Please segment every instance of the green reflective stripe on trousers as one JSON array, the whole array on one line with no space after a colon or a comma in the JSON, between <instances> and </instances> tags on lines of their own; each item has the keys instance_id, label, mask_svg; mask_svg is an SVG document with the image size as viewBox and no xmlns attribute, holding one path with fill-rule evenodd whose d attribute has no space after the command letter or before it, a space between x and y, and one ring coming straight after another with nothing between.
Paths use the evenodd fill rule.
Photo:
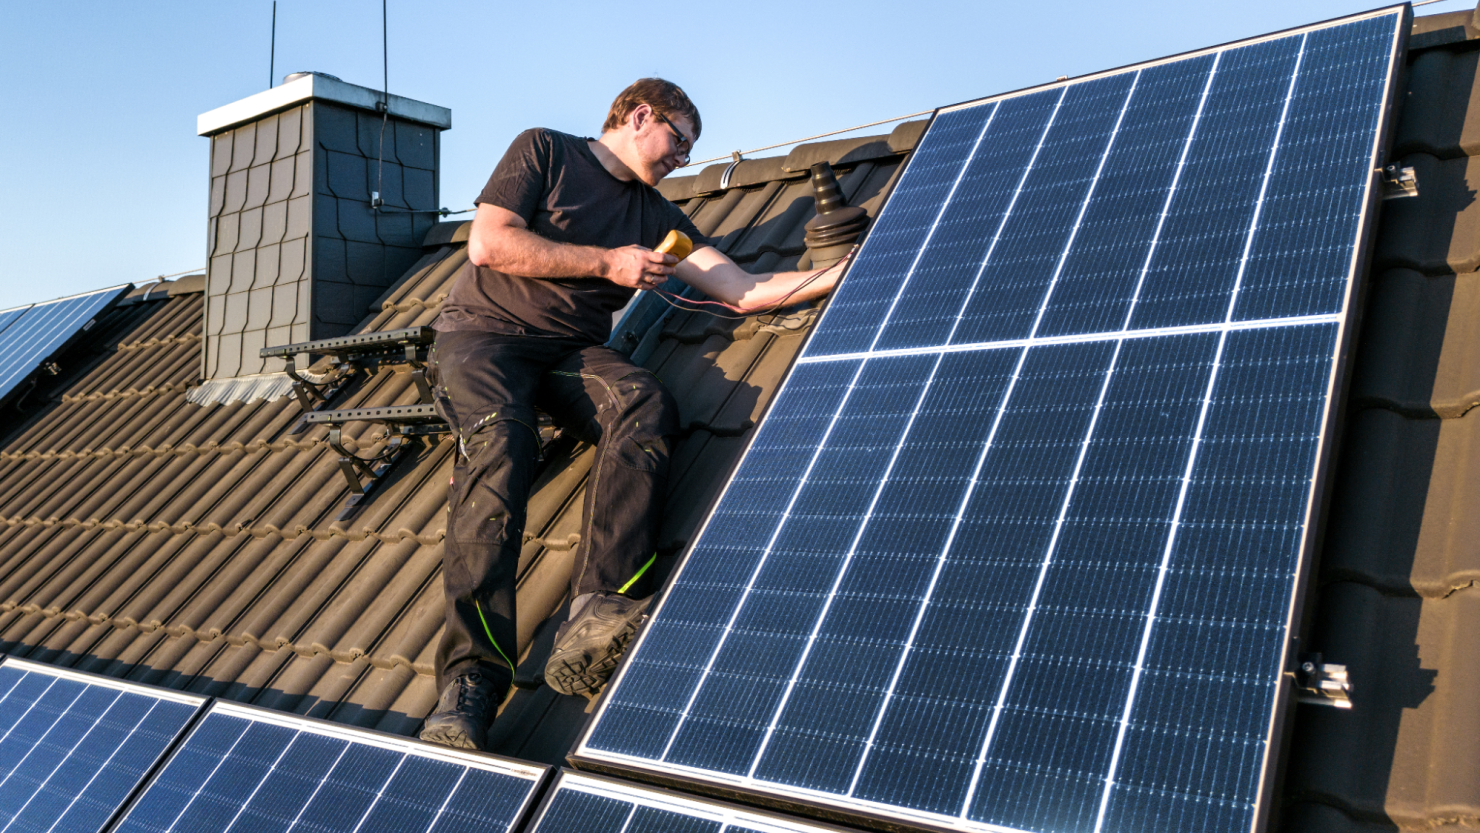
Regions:
<instances>
[{"instance_id":1,"label":"green reflective stripe on trousers","mask_svg":"<svg viewBox=\"0 0 1480 833\"><path fill-rule=\"evenodd\" d=\"M502 650L493 636L479 603L475 601L475 606L486 635L498 653L505 661L508 666L511 673L515 670L515 665Z\"/></svg>"},{"instance_id":2,"label":"green reflective stripe on trousers","mask_svg":"<svg viewBox=\"0 0 1480 833\"><path fill-rule=\"evenodd\" d=\"M617 591L619 594L627 592L645 573L655 562L656 558L656 553L654 553L638 572L625 584Z\"/></svg>"}]
</instances>

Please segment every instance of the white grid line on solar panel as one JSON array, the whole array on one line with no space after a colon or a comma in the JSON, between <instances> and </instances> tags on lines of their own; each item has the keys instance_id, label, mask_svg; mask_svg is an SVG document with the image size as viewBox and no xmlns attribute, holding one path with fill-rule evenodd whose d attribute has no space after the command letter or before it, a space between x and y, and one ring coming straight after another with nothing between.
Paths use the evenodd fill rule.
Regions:
<instances>
[{"instance_id":1,"label":"white grid line on solar panel","mask_svg":"<svg viewBox=\"0 0 1480 833\"><path fill-rule=\"evenodd\" d=\"M156 700L139 720L129 731L118 745L114 747L100 767L95 770L84 785L71 799L64 810L47 830L46 833L52 833L82 797L108 768L116 757L153 713L160 701ZM3 830L8 830L16 819L20 818L34 798L42 793L52 778L71 757L74 752L111 711L113 706L122 696L124 692L120 691L98 722L88 729L88 733L73 746L42 783L38 787L30 800L18 810L11 822Z\"/></svg>"},{"instance_id":2,"label":"white grid line on solar panel","mask_svg":"<svg viewBox=\"0 0 1480 833\"><path fill-rule=\"evenodd\" d=\"M430 833L442 820L470 771L480 770L529 782L520 807L506 823L512 827L533 799L533 790L543 778L544 768L534 765L475 755L457 750L431 747L407 740L381 736L218 701L201 722L202 727L214 716L241 720L241 730L224 753L218 756L211 771L174 815L173 820L159 833L173 833L208 789L220 789L213 782L222 767L233 759L233 754L254 725L269 725L293 731L293 735L236 808L231 821L222 830L228 832L253 805L254 799L277 771L280 764L300 738L311 735L339 740L344 744L303 802L286 831L295 830L325 786L333 782L333 777L347 753L357 747L370 747L396 753L400 756L361 813L351 833L357 833L376 810L390 785L407 761L413 758L447 762L464 768L442 799L425 830ZM143 797L120 823L119 829L125 829L148 794ZM169 765L148 789L152 789L169 773ZM233 800L230 796L212 794L212 801ZM181 752L190 746L193 735L181 746Z\"/></svg>"},{"instance_id":3,"label":"white grid line on solar panel","mask_svg":"<svg viewBox=\"0 0 1480 833\"><path fill-rule=\"evenodd\" d=\"M619 833L626 833L638 808L647 808L710 821L723 825L718 833L727 833L738 827L758 833L832 833L836 828L818 826L799 819L793 822L729 806L657 791L630 784L620 784L567 772L563 774L554 789L550 804L558 801L562 790L632 804ZM566 831L546 831L541 828L543 815L530 827L530 833L566 833Z\"/></svg>"},{"instance_id":4,"label":"white grid line on solar panel","mask_svg":"<svg viewBox=\"0 0 1480 833\"><path fill-rule=\"evenodd\" d=\"M943 201L923 241L902 280L900 292L895 295L895 305L910 281L942 218L950 206L956 192L970 165L970 161L974 158L983 138L991 126L995 117L997 106L993 105L992 112L984 122L973 145ZM869 348L872 350L883 331L882 325ZM892 314L894 307L892 303L889 310L885 315L886 324Z\"/></svg>"},{"instance_id":5,"label":"white grid line on solar panel","mask_svg":"<svg viewBox=\"0 0 1480 833\"><path fill-rule=\"evenodd\" d=\"M887 349L865 352L804 357L795 362L799 365L815 365L853 361L912 356L944 355L994 350L1043 347L1061 345L1133 340L1181 335L1234 332L1262 329L1272 329L1341 322L1345 315L1340 313L1325 314L1244 321L1224 322L1132 330L1107 331L1061 336L1047 336L974 343Z\"/></svg>"},{"instance_id":6,"label":"white grid line on solar panel","mask_svg":"<svg viewBox=\"0 0 1480 833\"><path fill-rule=\"evenodd\" d=\"M1289 28L1154 59L1059 80L992 96L969 100L939 108L937 114L943 114L1036 94L1064 86L1073 86L1125 73L1133 68L1144 70L1282 39L1310 31L1318 31L1380 17L1393 16L1400 5L1389 5L1331 20Z\"/></svg>"},{"instance_id":7,"label":"white grid line on solar panel","mask_svg":"<svg viewBox=\"0 0 1480 833\"><path fill-rule=\"evenodd\" d=\"M106 721L126 694L146 697L151 704L138 719L130 722L121 740L111 743L111 750L93 770L83 785L74 792L43 833L51 833L64 821L101 776L108 772L117 757L148 721L161 702L168 702L198 708L206 699L75 672L62 668L7 657L0 670L21 672L0 697L0 705L6 701L31 674L51 680L0 738L3 744L60 681L81 685L73 697L0 780L0 790L8 785L13 777L22 770L35 752L45 746L49 737L72 711L73 707L91 690L100 689L113 690L115 694L106 707L52 764L19 806L12 810L0 810L9 816L0 833L5 833L23 819L35 800L47 792L58 772L75 760L74 756ZM27 824L33 825L45 819L26 818ZM189 719L186 715L179 721L181 729ZM163 754L163 743L154 755Z\"/></svg>"}]
</instances>

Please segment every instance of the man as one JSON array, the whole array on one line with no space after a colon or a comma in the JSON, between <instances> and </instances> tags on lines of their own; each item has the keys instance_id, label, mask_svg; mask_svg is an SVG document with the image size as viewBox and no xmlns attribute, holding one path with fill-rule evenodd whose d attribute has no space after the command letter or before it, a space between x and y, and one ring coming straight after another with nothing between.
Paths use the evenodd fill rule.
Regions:
<instances>
[{"instance_id":1,"label":"man","mask_svg":"<svg viewBox=\"0 0 1480 833\"><path fill-rule=\"evenodd\" d=\"M458 443L443 554L447 625L436 658L440 701L421 732L423 740L480 750L497 707L512 681L516 657L515 582L529 492L540 450L535 407L549 414L567 433L596 445L596 458L586 486L583 526L571 580L569 619L560 627L544 678L562 694L596 693L605 683L648 608L640 581L654 560L671 445L679 427L674 400L653 375L606 346L612 316L640 289L657 289L671 274L720 301L748 310L820 297L832 287L838 272L748 274L710 245L683 213L652 187L686 161L703 125L697 110L682 89L662 79L641 79L614 101L598 139L585 139L538 128L517 136L479 197L468 243L468 259L442 306L430 362L437 408L453 429ZM696 249L684 263L652 249L674 228L693 238Z\"/></svg>"}]
</instances>

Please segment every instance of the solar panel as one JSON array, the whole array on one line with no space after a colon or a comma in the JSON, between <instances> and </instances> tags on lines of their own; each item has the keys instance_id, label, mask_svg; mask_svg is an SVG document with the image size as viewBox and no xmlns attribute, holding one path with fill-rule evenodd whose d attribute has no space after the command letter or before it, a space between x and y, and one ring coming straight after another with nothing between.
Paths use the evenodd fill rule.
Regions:
<instances>
[{"instance_id":1,"label":"solar panel","mask_svg":"<svg viewBox=\"0 0 1480 833\"><path fill-rule=\"evenodd\" d=\"M681 795L670 791L645 788L630 783L566 771L561 774L537 811L527 833L841 833L841 828L824 825Z\"/></svg>"},{"instance_id":2,"label":"solar panel","mask_svg":"<svg viewBox=\"0 0 1480 833\"><path fill-rule=\"evenodd\" d=\"M53 355L65 347L81 332L90 327L96 316L103 312L130 290L132 285L126 284L98 291L31 305L0 311L0 400L12 393Z\"/></svg>"},{"instance_id":3,"label":"solar panel","mask_svg":"<svg viewBox=\"0 0 1480 833\"><path fill-rule=\"evenodd\" d=\"M576 764L887 823L956 830L1249 830L1261 826L1289 688L1282 680L1299 609L1353 305L1408 11L1398 7L938 111L715 508L573 755Z\"/></svg>"},{"instance_id":4,"label":"solar panel","mask_svg":"<svg viewBox=\"0 0 1480 833\"><path fill-rule=\"evenodd\" d=\"M94 833L101 830L134 792L203 705L206 698L183 695L9 658L0 667L0 830L45 833Z\"/></svg>"},{"instance_id":5,"label":"solar panel","mask_svg":"<svg viewBox=\"0 0 1480 833\"><path fill-rule=\"evenodd\" d=\"M468 754L393 736L217 701L184 741L114 829L116 833L202 833L257 830L374 832L379 831L424 831L428 833L493 833L515 829L547 774L545 767L484 755Z\"/></svg>"}]
</instances>

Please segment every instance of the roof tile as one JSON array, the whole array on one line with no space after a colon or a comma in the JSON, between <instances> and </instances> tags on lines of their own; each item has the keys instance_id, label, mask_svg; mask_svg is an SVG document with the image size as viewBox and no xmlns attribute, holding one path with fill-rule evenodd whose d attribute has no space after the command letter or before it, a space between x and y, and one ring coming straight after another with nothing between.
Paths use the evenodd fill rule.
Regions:
<instances>
[{"instance_id":1,"label":"roof tile","mask_svg":"<svg viewBox=\"0 0 1480 833\"><path fill-rule=\"evenodd\" d=\"M1480 403L1480 329L1471 324L1480 320L1480 273L1426 275L1399 268L1383 274L1371 291L1353 385L1353 397L1360 406L1382 406L1408 415L1459 417Z\"/></svg>"}]
</instances>

